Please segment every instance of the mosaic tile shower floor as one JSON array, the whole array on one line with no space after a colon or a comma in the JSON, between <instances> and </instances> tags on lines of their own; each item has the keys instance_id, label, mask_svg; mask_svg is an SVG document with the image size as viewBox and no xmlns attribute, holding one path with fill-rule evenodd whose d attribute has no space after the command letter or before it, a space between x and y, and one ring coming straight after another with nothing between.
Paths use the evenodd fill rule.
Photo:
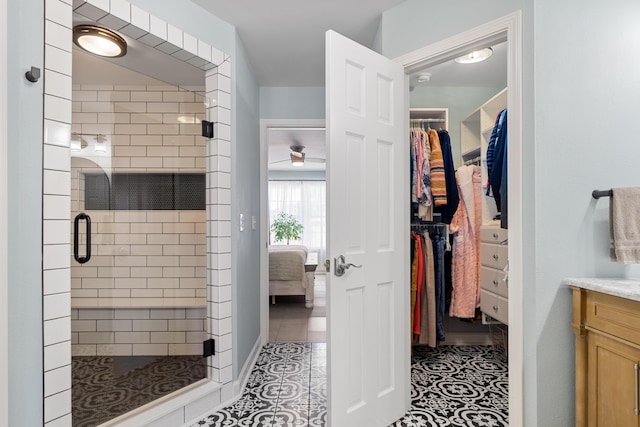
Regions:
<instances>
[{"instance_id":1,"label":"mosaic tile shower floor","mask_svg":"<svg viewBox=\"0 0 640 427\"><path fill-rule=\"evenodd\" d=\"M412 382L412 405L409 412L401 419L391 425L395 427L466 426L491 427L508 427L508 378L506 360L490 346L442 346L436 349L421 347L414 348L411 376ZM270 343L263 348L249 379L243 396L231 405L196 422L190 427L263 426L324 426L326 422L326 343Z\"/></svg>"}]
</instances>

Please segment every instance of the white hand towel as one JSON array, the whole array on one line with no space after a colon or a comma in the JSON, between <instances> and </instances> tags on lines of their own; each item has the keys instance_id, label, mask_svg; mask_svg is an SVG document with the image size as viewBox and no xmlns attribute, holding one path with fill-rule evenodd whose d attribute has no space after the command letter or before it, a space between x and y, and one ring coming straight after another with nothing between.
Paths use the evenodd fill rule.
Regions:
<instances>
[{"instance_id":1,"label":"white hand towel","mask_svg":"<svg viewBox=\"0 0 640 427\"><path fill-rule=\"evenodd\" d=\"M640 263L640 187L631 187L627 188L613 188L610 203L610 250L611 260L624 264Z\"/></svg>"}]
</instances>

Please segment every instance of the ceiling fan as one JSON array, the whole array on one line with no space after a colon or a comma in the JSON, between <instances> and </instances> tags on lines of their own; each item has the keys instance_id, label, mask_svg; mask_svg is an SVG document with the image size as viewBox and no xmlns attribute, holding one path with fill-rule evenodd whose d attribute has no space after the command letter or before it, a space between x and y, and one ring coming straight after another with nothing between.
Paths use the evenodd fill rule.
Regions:
<instances>
[{"instance_id":1,"label":"ceiling fan","mask_svg":"<svg viewBox=\"0 0 640 427\"><path fill-rule=\"evenodd\" d=\"M290 148L289 159L282 160L271 162L273 164L285 162L290 161L292 166L297 167L303 166L305 162L325 163L325 159L321 158L313 157L307 157L303 150L304 150L305 146L301 145L292 145L288 148Z\"/></svg>"}]
</instances>

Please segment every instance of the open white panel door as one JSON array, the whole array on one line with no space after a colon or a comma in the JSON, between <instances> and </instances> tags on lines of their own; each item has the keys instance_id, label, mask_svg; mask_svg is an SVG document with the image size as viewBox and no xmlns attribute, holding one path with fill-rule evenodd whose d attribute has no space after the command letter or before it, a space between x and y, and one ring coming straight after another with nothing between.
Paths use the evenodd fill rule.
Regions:
<instances>
[{"instance_id":1,"label":"open white panel door","mask_svg":"<svg viewBox=\"0 0 640 427\"><path fill-rule=\"evenodd\" d=\"M326 37L326 98L328 221L327 247L331 268L327 281L328 307L328 409L329 425L333 427L386 427L403 416L409 407L410 379L408 248L409 243L408 214L408 141L405 137L408 123L404 123L404 70L400 65L332 31L328 31Z\"/></svg>"}]
</instances>

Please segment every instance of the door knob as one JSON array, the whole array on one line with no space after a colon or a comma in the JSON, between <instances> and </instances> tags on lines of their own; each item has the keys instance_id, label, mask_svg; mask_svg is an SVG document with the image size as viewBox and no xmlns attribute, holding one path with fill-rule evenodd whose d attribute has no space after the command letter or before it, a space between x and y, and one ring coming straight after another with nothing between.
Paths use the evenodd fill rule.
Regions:
<instances>
[{"instance_id":1,"label":"door knob","mask_svg":"<svg viewBox=\"0 0 640 427\"><path fill-rule=\"evenodd\" d=\"M352 263L346 263L346 260L344 255L339 255L338 257L334 258L334 264L335 266L334 270L334 274L339 277L343 275L344 275L345 271L351 267L360 268L362 268L362 265L356 265Z\"/></svg>"}]
</instances>

